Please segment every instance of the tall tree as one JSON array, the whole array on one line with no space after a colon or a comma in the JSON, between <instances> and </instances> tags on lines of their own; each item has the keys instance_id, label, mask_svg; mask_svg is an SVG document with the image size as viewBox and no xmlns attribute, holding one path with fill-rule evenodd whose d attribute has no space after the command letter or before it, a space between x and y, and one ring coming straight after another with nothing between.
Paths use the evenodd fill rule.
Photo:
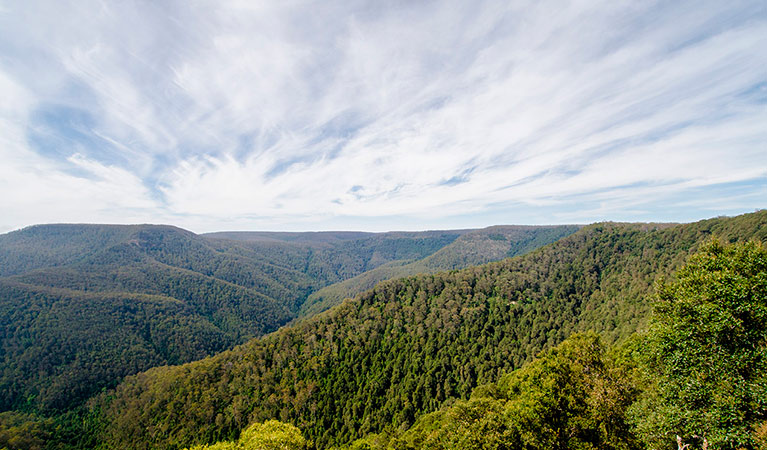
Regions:
<instances>
[{"instance_id":1,"label":"tall tree","mask_svg":"<svg viewBox=\"0 0 767 450\"><path fill-rule=\"evenodd\" d=\"M767 248L755 242L727 246L714 241L701 248L678 273L675 281L659 283L657 304L648 335L648 359L651 375L658 381L645 400L636 410L638 428L652 448L683 446L724 449L757 448L757 429L764 428L767 417Z\"/></svg>"}]
</instances>

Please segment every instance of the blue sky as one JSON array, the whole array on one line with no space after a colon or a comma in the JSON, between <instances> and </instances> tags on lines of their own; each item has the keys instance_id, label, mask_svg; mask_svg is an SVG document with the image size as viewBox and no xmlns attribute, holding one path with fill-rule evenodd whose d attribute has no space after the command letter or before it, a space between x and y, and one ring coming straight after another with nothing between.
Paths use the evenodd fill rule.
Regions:
<instances>
[{"instance_id":1,"label":"blue sky","mask_svg":"<svg viewBox=\"0 0 767 450\"><path fill-rule=\"evenodd\" d=\"M0 233L39 222L170 223L198 232L218 230L439 229L509 224L587 223L597 221L682 221L747 212L767 206L767 5L764 1L567 1L390 2L320 1L0 1Z\"/></svg>"}]
</instances>

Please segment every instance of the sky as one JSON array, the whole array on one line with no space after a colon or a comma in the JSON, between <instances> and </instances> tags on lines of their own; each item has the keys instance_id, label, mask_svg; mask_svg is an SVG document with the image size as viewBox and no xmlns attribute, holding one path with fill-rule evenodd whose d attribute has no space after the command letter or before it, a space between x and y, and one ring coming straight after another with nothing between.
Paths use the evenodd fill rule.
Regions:
<instances>
[{"instance_id":1,"label":"sky","mask_svg":"<svg viewBox=\"0 0 767 450\"><path fill-rule=\"evenodd\" d=\"M723 215L734 215L767 207L767 2L758 1L352 1L186 1L0 0L0 233L39 223L166 223L201 232L221 230L412 230L481 227L497 224L589 223L603 220L684 222Z\"/></svg>"}]
</instances>

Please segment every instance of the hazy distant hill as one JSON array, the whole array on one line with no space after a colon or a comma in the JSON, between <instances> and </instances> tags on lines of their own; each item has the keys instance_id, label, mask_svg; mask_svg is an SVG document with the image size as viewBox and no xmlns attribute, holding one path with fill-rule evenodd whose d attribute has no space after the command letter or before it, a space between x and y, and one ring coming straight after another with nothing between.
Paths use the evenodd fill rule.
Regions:
<instances>
[{"instance_id":1,"label":"hazy distant hill","mask_svg":"<svg viewBox=\"0 0 767 450\"><path fill-rule=\"evenodd\" d=\"M250 231L232 231L228 232L219 232L205 233L204 236L218 238L249 242L289 242L311 244L318 245L343 241L364 239L378 235L378 238L387 233L376 233L366 232L344 231L310 232L272 232ZM451 235L460 235L460 230L445 233ZM410 233L417 236L420 233Z\"/></svg>"},{"instance_id":2,"label":"hazy distant hill","mask_svg":"<svg viewBox=\"0 0 767 450\"><path fill-rule=\"evenodd\" d=\"M352 277L392 261L410 261L423 258L437 251L450 243L469 230L448 230L440 231L371 233L355 232L313 232L293 233L271 232L232 232L214 233L203 235L211 240L224 238L237 245L259 253L275 248L299 248L305 253L306 265L296 268L329 284Z\"/></svg>"},{"instance_id":3,"label":"hazy distant hill","mask_svg":"<svg viewBox=\"0 0 767 450\"><path fill-rule=\"evenodd\" d=\"M646 321L653 281L678 269L697 247L715 235L726 242L754 239L767 242L767 211L730 218L722 218L681 225L601 223L585 227L574 234L523 256L463 270L387 281L329 311L205 360L180 366L157 368L126 379L101 405L106 426L100 438L107 448L179 448L189 444L234 438L247 424L273 418L297 424L319 448L345 443L367 434L411 425L420 414L435 410L451 399L467 398L475 386L497 380L500 374L520 366L541 350L565 340L573 331L598 330L610 344L631 334Z\"/></svg>"},{"instance_id":4,"label":"hazy distant hill","mask_svg":"<svg viewBox=\"0 0 767 450\"><path fill-rule=\"evenodd\" d=\"M96 252L125 241L134 233L141 229L142 225L124 226L73 224L58 224L56 225L39 225L0 235L0 276L12 275L43 267L54 267L80 260Z\"/></svg>"}]
</instances>

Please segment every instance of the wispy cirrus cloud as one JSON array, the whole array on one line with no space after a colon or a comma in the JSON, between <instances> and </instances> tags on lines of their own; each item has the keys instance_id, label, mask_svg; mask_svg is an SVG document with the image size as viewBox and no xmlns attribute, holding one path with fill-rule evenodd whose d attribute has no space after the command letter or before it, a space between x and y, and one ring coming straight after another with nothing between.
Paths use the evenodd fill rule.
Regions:
<instances>
[{"instance_id":1,"label":"wispy cirrus cloud","mask_svg":"<svg viewBox=\"0 0 767 450\"><path fill-rule=\"evenodd\" d=\"M183 2L55 2L5 3L0 12L0 91L8 100L0 109L0 182L4 215L0 227L8 229L40 221L172 222L199 231L236 228L423 228L518 223L587 222L598 220L689 220L714 213L736 213L759 207L767 182L767 7L761 2L514 2L383 4L376 2L230 2L191 3Z\"/></svg>"}]
</instances>

